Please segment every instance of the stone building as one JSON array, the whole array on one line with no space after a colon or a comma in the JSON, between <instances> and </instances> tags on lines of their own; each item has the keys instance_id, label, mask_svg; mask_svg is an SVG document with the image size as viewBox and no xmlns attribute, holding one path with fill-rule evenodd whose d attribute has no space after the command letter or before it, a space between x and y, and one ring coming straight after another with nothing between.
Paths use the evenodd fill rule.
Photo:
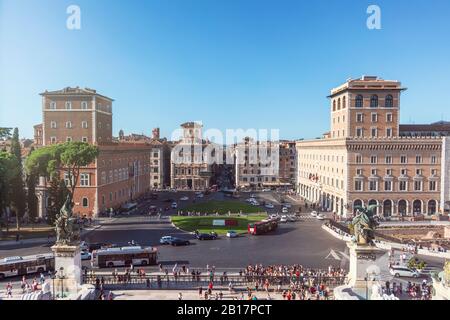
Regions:
<instances>
[{"instance_id":1,"label":"stone building","mask_svg":"<svg viewBox=\"0 0 450 320\"><path fill-rule=\"evenodd\" d=\"M213 177L216 163L219 163L218 159L222 156L219 147L203 139L202 134L202 124L194 122L186 122L181 125L182 136L180 140L173 143L171 154L171 187L184 190L204 190L211 187L211 181Z\"/></svg>"},{"instance_id":2,"label":"stone building","mask_svg":"<svg viewBox=\"0 0 450 320\"><path fill-rule=\"evenodd\" d=\"M297 192L305 199L341 216L351 215L356 207L361 205L378 204L378 214L389 217L424 215L426 218L440 211L442 146L443 138L435 136L401 136L399 128L400 94L405 90L398 81L384 80L377 77L363 76L362 78L348 81L331 91L330 97L331 131L321 139L297 142Z\"/></svg>"},{"instance_id":3,"label":"stone building","mask_svg":"<svg viewBox=\"0 0 450 320\"><path fill-rule=\"evenodd\" d=\"M91 89L72 88L68 87L61 90L41 92L42 100L43 123L35 126L35 137L43 146L70 141L81 141L99 146L99 157L88 166L81 169L79 180L74 193L74 213L81 215L94 216L111 208L117 208L126 203L133 201L153 188L151 170L153 163L151 144L144 141L121 141L112 137L112 99L102 95ZM48 199L45 179L40 179L37 194L39 202L39 215L44 217ZM66 174L63 171L62 176L66 183L70 183ZM159 182L165 179L158 177Z\"/></svg>"}]
</instances>

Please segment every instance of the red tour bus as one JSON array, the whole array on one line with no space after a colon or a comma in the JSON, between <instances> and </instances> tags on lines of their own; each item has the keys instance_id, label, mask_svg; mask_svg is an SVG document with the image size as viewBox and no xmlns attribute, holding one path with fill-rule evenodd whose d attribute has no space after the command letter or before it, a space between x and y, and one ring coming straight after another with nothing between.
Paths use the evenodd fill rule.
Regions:
<instances>
[{"instance_id":1,"label":"red tour bus","mask_svg":"<svg viewBox=\"0 0 450 320\"><path fill-rule=\"evenodd\" d=\"M271 220L266 220L259 222L248 224L248 233L252 235L259 235L273 231L278 227L278 221L274 219L269 219Z\"/></svg>"}]
</instances>

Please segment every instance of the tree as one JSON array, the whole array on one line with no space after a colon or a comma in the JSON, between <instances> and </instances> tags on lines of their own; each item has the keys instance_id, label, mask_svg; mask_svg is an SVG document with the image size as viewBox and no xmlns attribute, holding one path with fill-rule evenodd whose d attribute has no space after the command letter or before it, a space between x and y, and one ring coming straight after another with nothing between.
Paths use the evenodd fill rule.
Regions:
<instances>
[{"instance_id":1,"label":"tree","mask_svg":"<svg viewBox=\"0 0 450 320\"><path fill-rule=\"evenodd\" d=\"M59 212L63 205L66 200L68 194L70 193L64 181L56 176L54 176L50 181L48 190L49 200L49 205L47 211L47 217L50 224L54 223Z\"/></svg>"},{"instance_id":2,"label":"tree","mask_svg":"<svg viewBox=\"0 0 450 320\"><path fill-rule=\"evenodd\" d=\"M73 199L73 195L79 178L81 168L87 166L95 160L98 155L98 147L82 142L65 142L67 143L48 146L39 149L33 152L27 159L25 166L28 174L33 174L37 177L44 176L49 179L55 194L63 194L58 190L57 186L61 187L60 181L67 173L67 178L70 198ZM60 202L55 200L55 206ZM57 207L58 211L61 208Z\"/></svg>"},{"instance_id":3,"label":"tree","mask_svg":"<svg viewBox=\"0 0 450 320\"><path fill-rule=\"evenodd\" d=\"M0 139L6 139L10 138L10 133L12 129L13 128L10 128L0 127Z\"/></svg>"},{"instance_id":4,"label":"tree","mask_svg":"<svg viewBox=\"0 0 450 320\"><path fill-rule=\"evenodd\" d=\"M16 158L17 172L12 181L11 188L12 195L11 198L11 205L15 212L16 216L16 224L17 230L20 230L20 218L24 215L26 207L26 200L24 186L22 167L21 147L20 145L18 128L15 128L13 134L11 141L11 154Z\"/></svg>"},{"instance_id":5,"label":"tree","mask_svg":"<svg viewBox=\"0 0 450 320\"><path fill-rule=\"evenodd\" d=\"M5 212L6 208L10 206L12 193L12 183L14 178L18 175L18 171L17 160L13 155L9 153L4 151L0 151L0 216L4 218L3 223L6 227L8 232L9 222Z\"/></svg>"}]
</instances>

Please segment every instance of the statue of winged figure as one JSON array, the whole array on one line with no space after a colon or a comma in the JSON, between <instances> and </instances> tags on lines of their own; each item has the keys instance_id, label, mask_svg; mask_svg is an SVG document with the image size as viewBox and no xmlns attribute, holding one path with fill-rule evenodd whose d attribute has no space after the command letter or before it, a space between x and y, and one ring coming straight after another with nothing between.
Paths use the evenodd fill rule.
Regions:
<instances>
[{"instance_id":1,"label":"statue of winged figure","mask_svg":"<svg viewBox=\"0 0 450 320\"><path fill-rule=\"evenodd\" d=\"M357 207L356 209L357 215L353 218L352 222L354 230L354 234L355 238L354 241L358 244L373 244L374 236L374 230L379 223L375 220L375 210L379 205L371 205L367 208L363 207Z\"/></svg>"},{"instance_id":2,"label":"statue of winged figure","mask_svg":"<svg viewBox=\"0 0 450 320\"><path fill-rule=\"evenodd\" d=\"M68 195L65 202L60 211L60 212L55 221L56 238L56 243L62 245L68 245L80 239L80 228L77 222L77 219L73 217L72 210L72 203L70 195Z\"/></svg>"}]
</instances>

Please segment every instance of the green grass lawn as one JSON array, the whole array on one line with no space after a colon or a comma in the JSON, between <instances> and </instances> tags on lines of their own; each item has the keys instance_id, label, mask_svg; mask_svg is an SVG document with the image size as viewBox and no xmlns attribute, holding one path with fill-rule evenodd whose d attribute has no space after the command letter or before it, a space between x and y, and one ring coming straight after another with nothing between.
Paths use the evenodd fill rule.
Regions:
<instances>
[{"instance_id":1,"label":"green grass lawn","mask_svg":"<svg viewBox=\"0 0 450 320\"><path fill-rule=\"evenodd\" d=\"M186 216L172 216L171 219L175 226L185 231L191 232L197 230L201 233L208 233L212 231L216 232L220 235L226 234L228 230L233 230L239 233L246 233L247 231L248 224L253 222L257 222L267 218L267 215L261 214L251 214L244 216L245 215L240 216L234 215L230 216L226 215L220 216L202 216L198 217ZM213 220L236 220L238 225L232 226L213 226Z\"/></svg>"},{"instance_id":2,"label":"green grass lawn","mask_svg":"<svg viewBox=\"0 0 450 320\"><path fill-rule=\"evenodd\" d=\"M228 212L235 213L240 213L241 211L245 214L254 213L260 213L264 212L264 210L256 206L251 205L243 202L235 201L209 201L207 202L202 202L190 205L182 209L183 212L189 212L212 213L227 214Z\"/></svg>"}]
</instances>

